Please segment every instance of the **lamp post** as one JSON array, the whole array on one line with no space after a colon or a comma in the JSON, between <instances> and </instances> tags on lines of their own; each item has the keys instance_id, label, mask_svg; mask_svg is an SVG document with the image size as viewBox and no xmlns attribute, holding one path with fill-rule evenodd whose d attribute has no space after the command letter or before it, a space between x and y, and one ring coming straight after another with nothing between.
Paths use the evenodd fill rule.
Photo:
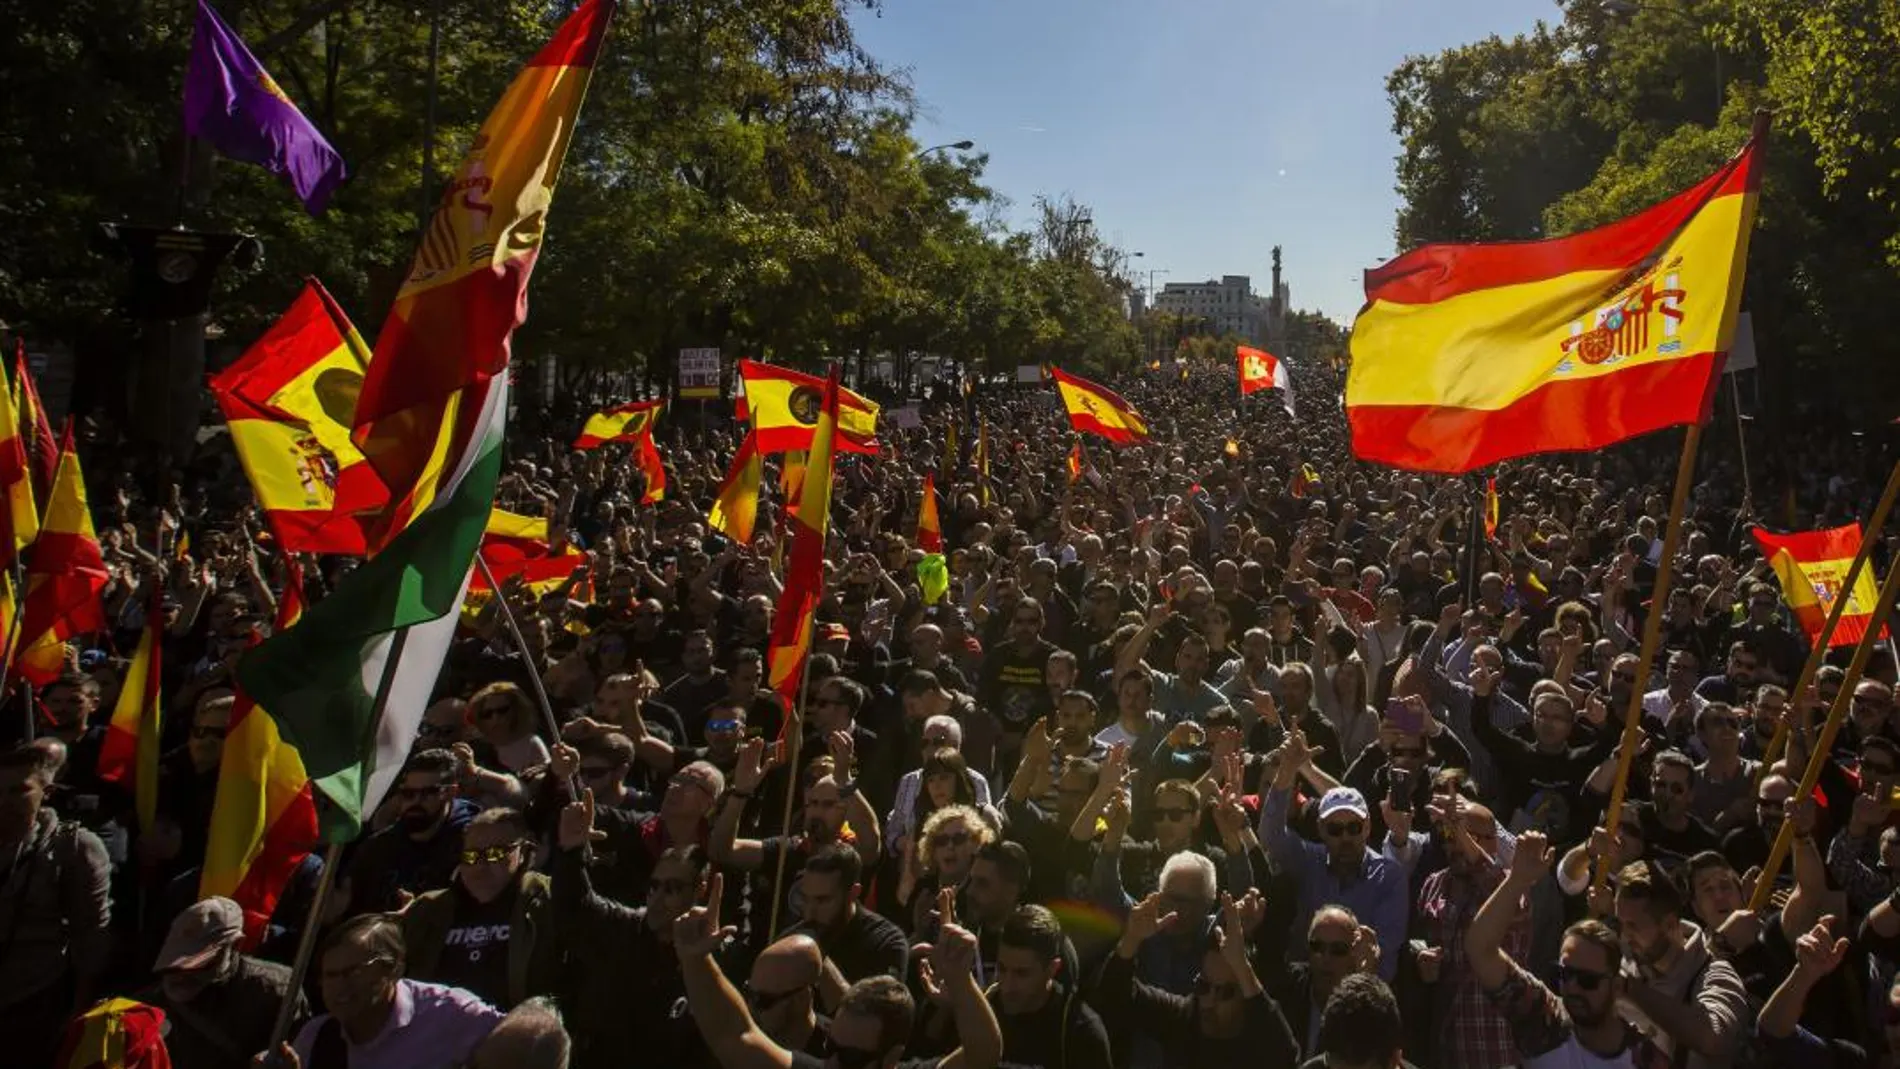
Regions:
<instances>
[{"instance_id":1,"label":"lamp post","mask_svg":"<svg viewBox=\"0 0 1900 1069\"><path fill-rule=\"evenodd\" d=\"M935 146L921 150L914 155L914 159L921 159L934 153L946 150L967 151L973 148L975 143L971 140L967 139Z\"/></svg>"},{"instance_id":2,"label":"lamp post","mask_svg":"<svg viewBox=\"0 0 1900 1069\"><path fill-rule=\"evenodd\" d=\"M1709 22L1680 7L1668 4L1635 0L1600 0L1600 10L1613 18L1626 21L1643 11L1651 11L1669 15L1699 30L1713 52L1715 84L1715 112L1710 127L1719 122L1725 99L1725 84L1722 72L1722 53L1719 43L1714 39Z\"/></svg>"}]
</instances>

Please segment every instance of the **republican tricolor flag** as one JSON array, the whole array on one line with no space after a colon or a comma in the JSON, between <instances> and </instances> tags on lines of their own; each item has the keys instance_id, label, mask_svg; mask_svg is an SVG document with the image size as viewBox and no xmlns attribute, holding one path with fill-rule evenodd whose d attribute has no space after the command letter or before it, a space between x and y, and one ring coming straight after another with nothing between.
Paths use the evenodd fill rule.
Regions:
<instances>
[{"instance_id":1,"label":"republican tricolor flag","mask_svg":"<svg viewBox=\"0 0 1900 1069\"><path fill-rule=\"evenodd\" d=\"M1729 163L1697 185L1643 212L1583 233L1535 242L1421 246L1366 274L1366 305L1354 323L1345 402L1356 456L1402 469L1457 474L1515 457L1552 452L1593 450L1658 429L1705 420L1734 331L1755 209L1765 121L1758 121L1756 134Z\"/></svg>"},{"instance_id":2,"label":"republican tricolor flag","mask_svg":"<svg viewBox=\"0 0 1900 1069\"><path fill-rule=\"evenodd\" d=\"M1147 440L1149 433L1145 421L1128 403L1117 394L1097 384L1052 367L1051 373L1074 430L1085 433L1093 433L1116 443L1131 443Z\"/></svg>"},{"instance_id":3,"label":"republican tricolor flag","mask_svg":"<svg viewBox=\"0 0 1900 1069\"><path fill-rule=\"evenodd\" d=\"M1861 547L1862 531L1858 522L1840 527L1778 535L1755 526L1750 532L1777 576L1786 601L1810 642L1817 640L1836 598L1840 597L1844 578ZM1871 561L1860 570L1838 623L1829 638L1829 647L1857 644L1862 638L1878 597Z\"/></svg>"}]
</instances>

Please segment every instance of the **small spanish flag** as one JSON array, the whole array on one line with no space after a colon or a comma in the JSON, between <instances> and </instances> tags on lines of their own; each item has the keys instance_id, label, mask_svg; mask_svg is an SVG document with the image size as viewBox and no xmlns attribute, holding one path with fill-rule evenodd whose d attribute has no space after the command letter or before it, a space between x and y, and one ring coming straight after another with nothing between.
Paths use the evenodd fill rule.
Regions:
<instances>
[{"instance_id":1,"label":"small spanish flag","mask_svg":"<svg viewBox=\"0 0 1900 1069\"><path fill-rule=\"evenodd\" d=\"M1067 459L1068 482L1072 485L1081 478L1084 470L1085 464L1082 444L1079 439L1073 444Z\"/></svg>"},{"instance_id":2,"label":"small spanish flag","mask_svg":"<svg viewBox=\"0 0 1900 1069\"><path fill-rule=\"evenodd\" d=\"M917 546L926 554L941 554L943 550L943 541L933 474L925 472L918 514Z\"/></svg>"},{"instance_id":3,"label":"small spanish flag","mask_svg":"<svg viewBox=\"0 0 1900 1069\"><path fill-rule=\"evenodd\" d=\"M1858 522L1835 528L1778 535L1757 527L1750 531L1776 574L1787 603L1810 642L1818 638L1835 599L1841 596L1844 577L1861 547L1862 531ZM1829 638L1829 647L1856 644L1864 637L1868 620L1879 597L1870 563L1863 567L1848 595L1848 603Z\"/></svg>"},{"instance_id":4,"label":"small spanish flag","mask_svg":"<svg viewBox=\"0 0 1900 1069\"><path fill-rule=\"evenodd\" d=\"M1118 443L1130 443L1144 441L1150 436L1145 422L1132 406L1117 394L1097 384L1067 373L1058 368L1052 368L1053 377L1074 429L1079 432L1092 433Z\"/></svg>"},{"instance_id":5,"label":"small spanish flag","mask_svg":"<svg viewBox=\"0 0 1900 1069\"><path fill-rule=\"evenodd\" d=\"M1315 469L1308 463L1303 462L1291 481L1290 490L1291 495L1297 499L1304 499L1312 487L1319 484L1321 480Z\"/></svg>"},{"instance_id":6,"label":"small spanish flag","mask_svg":"<svg viewBox=\"0 0 1900 1069\"><path fill-rule=\"evenodd\" d=\"M749 546L754 534L762 476L762 459L755 445L755 433L749 431L741 443L730 465L726 478L709 512L707 523L710 528L720 531L737 544Z\"/></svg>"},{"instance_id":7,"label":"small spanish flag","mask_svg":"<svg viewBox=\"0 0 1900 1069\"><path fill-rule=\"evenodd\" d=\"M1236 439L1230 436L1226 438L1223 451L1227 457L1237 459L1240 457L1241 453L1240 447Z\"/></svg>"},{"instance_id":8,"label":"small spanish flag","mask_svg":"<svg viewBox=\"0 0 1900 1069\"><path fill-rule=\"evenodd\" d=\"M1500 505L1495 476L1487 477L1484 506L1484 524L1487 541L1495 541L1500 518Z\"/></svg>"},{"instance_id":9,"label":"small spanish flag","mask_svg":"<svg viewBox=\"0 0 1900 1069\"><path fill-rule=\"evenodd\" d=\"M139 830L150 831L157 813L160 744L162 723L160 648L165 624L156 597L147 607L145 626L119 695L99 752L97 774L100 780L114 784L133 793Z\"/></svg>"}]
</instances>

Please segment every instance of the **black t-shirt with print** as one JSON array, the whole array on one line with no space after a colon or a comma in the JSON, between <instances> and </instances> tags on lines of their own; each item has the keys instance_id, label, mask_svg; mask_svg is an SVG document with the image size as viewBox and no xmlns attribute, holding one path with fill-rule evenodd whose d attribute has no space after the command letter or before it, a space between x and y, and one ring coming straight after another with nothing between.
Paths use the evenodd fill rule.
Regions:
<instances>
[{"instance_id":1,"label":"black t-shirt with print","mask_svg":"<svg viewBox=\"0 0 1900 1069\"><path fill-rule=\"evenodd\" d=\"M508 956L512 916L515 908L517 892L515 884L493 901L485 904L476 901L457 880L451 891L454 901L453 920L448 928L432 981L465 989L498 1006L508 1006Z\"/></svg>"}]
</instances>

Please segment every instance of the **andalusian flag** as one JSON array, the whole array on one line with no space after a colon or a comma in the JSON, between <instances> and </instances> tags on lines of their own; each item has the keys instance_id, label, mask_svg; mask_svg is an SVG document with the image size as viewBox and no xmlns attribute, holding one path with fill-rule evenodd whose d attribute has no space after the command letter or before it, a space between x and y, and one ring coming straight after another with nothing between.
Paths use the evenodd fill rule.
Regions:
<instances>
[{"instance_id":1,"label":"andalusian flag","mask_svg":"<svg viewBox=\"0 0 1900 1069\"><path fill-rule=\"evenodd\" d=\"M1755 526L1750 532L1779 579L1784 598L1811 643L1818 639L1835 599L1840 597L1844 578L1861 547L1862 531L1858 522L1835 528L1778 535ZM1857 644L1864 636L1871 612L1879 599L1871 562L1863 566L1847 596L1849 601L1829 638L1829 647Z\"/></svg>"},{"instance_id":2,"label":"andalusian flag","mask_svg":"<svg viewBox=\"0 0 1900 1069\"><path fill-rule=\"evenodd\" d=\"M318 818L308 775L298 751L283 740L274 718L240 689L234 703L223 748L200 882L199 899L220 895L237 901L244 913L245 945L253 948L262 937L286 884L319 838ZM302 577L292 561L277 609L272 633L288 632L303 616Z\"/></svg>"},{"instance_id":3,"label":"andalusian flag","mask_svg":"<svg viewBox=\"0 0 1900 1069\"><path fill-rule=\"evenodd\" d=\"M802 710L801 682L811 649L817 607L824 592L825 549L840 418L840 388L835 364L828 377L815 425L809 459L795 518L789 523L786 537L791 543L783 589L779 597L768 644L767 661L767 685L784 699L787 710ZM789 730L796 716L787 718L785 726Z\"/></svg>"},{"instance_id":4,"label":"andalusian flag","mask_svg":"<svg viewBox=\"0 0 1900 1069\"><path fill-rule=\"evenodd\" d=\"M720 531L738 545L750 545L756 525L760 490L763 479L762 458L755 445L755 434L749 430L734 456L725 479L708 515L708 527Z\"/></svg>"},{"instance_id":5,"label":"andalusian flag","mask_svg":"<svg viewBox=\"0 0 1900 1069\"><path fill-rule=\"evenodd\" d=\"M239 663L239 682L276 720L285 741L298 749L314 787L335 803L323 810L323 837L332 843L353 839L399 773L449 647L499 480L507 407L509 338L526 304L525 288L537 254L556 178L614 5L612 0L586 0L511 85L477 137L429 229L385 326L357 410L355 438L394 494L380 550L309 611L298 625L258 646Z\"/></svg>"},{"instance_id":6,"label":"andalusian flag","mask_svg":"<svg viewBox=\"0 0 1900 1069\"><path fill-rule=\"evenodd\" d=\"M1263 389L1278 389L1282 392L1284 407L1289 415L1294 415L1293 394L1289 371L1284 363L1266 351L1242 345L1237 347L1237 355L1240 393L1244 396Z\"/></svg>"},{"instance_id":7,"label":"andalusian flag","mask_svg":"<svg viewBox=\"0 0 1900 1069\"><path fill-rule=\"evenodd\" d=\"M1500 519L1500 505L1495 476L1487 477L1484 504L1484 527L1487 540L1495 541Z\"/></svg>"},{"instance_id":8,"label":"andalusian flag","mask_svg":"<svg viewBox=\"0 0 1900 1069\"><path fill-rule=\"evenodd\" d=\"M918 510L918 527L916 537L917 546L926 554L941 554L943 550L943 539L933 473L925 472L921 498Z\"/></svg>"},{"instance_id":9,"label":"andalusian flag","mask_svg":"<svg viewBox=\"0 0 1900 1069\"><path fill-rule=\"evenodd\" d=\"M423 237L410 270L379 335L355 416L353 438L392 494L372 536L372 550L379 550L438 497L457 489L449 480L488 438L490 381L506 377L512 330L525 318L527 285L538 256L557 179L616 0L585 0L565 21L556 35L519 73L482 126Z\"/></svg>"},{"instance_id":10,"label":"andalusian flag","mask_svg":"<svg viewBox=\"0 0 1900 1069\"><path fill-rule=\"evenodd\" d=\"M632 445L635 466L644 475L646 488L641 504L651 504L663 499L666 485L664 464L653 437L654 428L665 402L649 401L631 403L597 413L589 418L573 445L574 449L586 451L595 449L611 442L625 442Z\"/></svg>"},{"instance_id":11,"label":"andalusian flag","mask_svg":"<svg viewBox=\"0 0 1900 1069\"><path fill-rule=\"evenodd\" d=\"M1096 434L1113 442L1128 443L1146 440L1150 436L1145 422L1133 408L1117 394L1099 385L1069 374L1058 368L1051 368L1052 374L1061 398L1076 431Z\"/></svg>"},{"instance_id":12,"label":"andalusian flag","mask_svg":"<svg viewBox=\"0 0 1900 1069\"><path fill-rule=\"evenodd\" d=\"M826 379L743 358L736 363L744 384L744 396L738 400L737 419L749 420L757 436L756 447L764 454L811 449ZM878 453L877 429L878 405L841 386L837 444L839 452Z\"/></svg>"},{"instance_id":13,"label":"andalusian flag","mask_svg":"<svg viewBox=\"0 0 1900 1069\"><path fill-rule=\"evenodd\" d=\"M99 751L97 773L100 779L132 791L140 832L150 832L156 817L162 723L161 678L161 649L164 638L163 616L155 599L147 608L145 623L137 649L129 667Z\"/></svg>"},{"instance_id":14,"label":"andalusian flag","mask_svg":"<svg viewBox=\"0 0 1900 1069\"><path fill-rule=\"evenodd\" d=\"M355 513L380 507L389 494L350 436L370 351L340 307L316 280L309 279L294 304L233 364L209 382L225 416L233 442L267 521L282 551L360 555L368 548L362 523Z\"/></svg>"},{"instance_id":15,"label":"andalusian flag","mask_svg":"<svg viewBox=\"0 0 1900 1069\"><path fill-rule=\"evenodd\" d=\"M56 681L66 668L65 645L68 639L108 629L100 597L109 579L95 534L86 497L83 474L68 431L38 537L27 557L26 581L16 666L22 676L38 687Z\"/></svg>"},{"instance_id":16,"label":"andalusian flag","mask_svg":"<svg viewBox=\"0 0 1900 1069\"><path fill-rule=\"evenodd\" d=\"M1456 474L1515 457L1552 452L1594 450L1653 430L1705 420L1734 330L1755 211L1763 125L1734 159L1707 180L1641 213L1581 234L1537 242L1424 246L1367 273L1365 306L1354 325L1345 402L1356 456L1403 469Z\"/></svg>"},{"instance_id":17,"label":"andalusian flag","mask_svg":"<svg viewBox=\"0 0 1900 1069\"><path fill-rule=\"evenodd\" d=\"M15 363L12 397L19 433L24 442L31 470L34 498L45 512L62 453L34 383L28 363L23 339L16 338Z\"/></svg>"}]
</instances>

